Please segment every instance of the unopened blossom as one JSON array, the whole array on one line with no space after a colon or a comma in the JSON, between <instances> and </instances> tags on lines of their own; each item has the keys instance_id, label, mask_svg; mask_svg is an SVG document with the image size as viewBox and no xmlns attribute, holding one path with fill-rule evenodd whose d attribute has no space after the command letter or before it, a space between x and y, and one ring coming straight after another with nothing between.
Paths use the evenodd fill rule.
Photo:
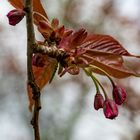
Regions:
<instances>
[{"instance_id":1,"label":"unopened blossom","mask_svg":"<svg viewBox=\"0 0 140 140\"><path fill-rule=\"evenodd\" d=\"M113 119L118 116L118 109L116 104L114 100L108 99L107 98L104 102L103 107L104 114L106 118L111 119Z\"/></svg>"},{"instance_id":2,"label":"unopened blossom","mask_svg":"<svg viewBox=\"0 0 140 140\"><path fill-rule=\"evenodd\" d=\"M15 10L11 10L7 15L7 16L9 20L9 24L13 26L14 26L20 22L24 17L25 16L25 12L23 10L19 9L13 9Z\"/></svg>"},{"instance_id":3,"label":"unopened blossom","mask_svg":"<svg viewBox=\"0 0 140 140\"><path fill-rule=\"evenodd\" d=\"M114 100L116 103L116 104L120 105L125 101L126 97L126 92L124 88L118 86L114 86L113 89L113 96Z\"/></svg>"},{"instance_id":4,"label":"unopened blossom","mask_svg":"<svg viewBox=\"0 0 140 140\"><path fill-rule=\"evenodd\" d=\"M103 108L104 99L102 95L103 94L97 93L96 94L94 100L94 108L97 110L101 108Z\"/></svg>"}]
</instances>

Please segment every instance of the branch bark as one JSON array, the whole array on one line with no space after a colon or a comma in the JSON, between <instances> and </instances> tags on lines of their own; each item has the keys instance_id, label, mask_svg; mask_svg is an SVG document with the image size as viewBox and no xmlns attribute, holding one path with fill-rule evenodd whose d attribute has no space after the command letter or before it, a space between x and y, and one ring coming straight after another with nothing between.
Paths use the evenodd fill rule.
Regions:
<instances>
[{"instance_id":1,"label":"branch bark","mask_svg":"<svg viewBox=\"0 0 140 140\"><path fill-rule=\"evenodd\" d=\"M35 140L40 140L39 125L39 110L41 109L40 98L40 90L36 83L35 82L35 81L32 69L32 60L33 48L36 44L35 40L35 36L33 22L33 14L32 16L33 10L33 1L31 0L26 0L25 3L25 7L24 9L26 13L26 20L27 36L27 75L28 85L31 87L33 95L33 98L35 102L34 107L33 116L31 122L32 125L34 130L34 134Z\"/></svg>"},{"instance_id":2,"label":"branch bark","mask_svg":"<svg viewBox=\"0 0 140 140\"><path fill-rule=\"evenodd\" d=\"M39 53L44 55L48 55L50 57L54 58L59 62L61 60L65 60L68 56L69 58L69 54L67 54L64 50L60 49L57 48L55 44L51 44L51 46L37 45L36 43L36 45L33 49L33 53Z\"/></svg>"}]
</instances>

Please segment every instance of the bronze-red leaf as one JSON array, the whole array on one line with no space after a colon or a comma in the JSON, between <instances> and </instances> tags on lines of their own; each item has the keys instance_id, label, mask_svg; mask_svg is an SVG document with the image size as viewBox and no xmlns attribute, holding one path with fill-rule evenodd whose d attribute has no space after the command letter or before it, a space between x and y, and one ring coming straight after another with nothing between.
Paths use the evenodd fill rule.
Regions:
<instances>
[{"instance_id":1,"label":"bronze-red leaf","mask_svg":"<svg viewBox=\"0 0 140 140\"><path fill-rule=\"evenodd\" d=\"M35 79L35 81L39 88L41 89L48 83L51 78L57 62L55 61L57 60L47 57L46 58L46 65L43 67L39 67L33 66L33 72ZM31 86L27 86L28 93L29 103L29 107L30 111L32 111L32 107L34 104L34 100L32 98L32 91L30 87Z\"/></svg>"},{"instance_id":2,"label":"bronze-red leaf","mask_svg":"<svg viewBox=\"0 0 140 140\"><path fill-rule=\"evenodd\" d=\"M99 67L99 68L104 70L106 72L111 76L115 77L116 78L125 78L131 76L139 76L136 72L126 67L124 63L123 58L120 56L111 55L107 56L99 56L101 55L97 56L97 54L95 57L91 57L87 55L83 55L83 58L87 60L91 65ZM92 68L92 71L99 74L103 74L103 75L105 74L98 69L94 68Z\"/></svg>"},{"instance_id":3,"label":"bronze-red leaf","mask_svg":"<svg viewBox=\"0 0 140 140\"><path fill-rule=\"evenodd\" d=\"M108 55L110 54L114 55L127 56L131 56L138 57L131 54L124 48L123 47L119 42L110 36L106 35L89 35L85 40L81 47L84 48L86 48L84 49L88 52L87 53L91 55L94 54Z\"/></svg>"}]
</instances>

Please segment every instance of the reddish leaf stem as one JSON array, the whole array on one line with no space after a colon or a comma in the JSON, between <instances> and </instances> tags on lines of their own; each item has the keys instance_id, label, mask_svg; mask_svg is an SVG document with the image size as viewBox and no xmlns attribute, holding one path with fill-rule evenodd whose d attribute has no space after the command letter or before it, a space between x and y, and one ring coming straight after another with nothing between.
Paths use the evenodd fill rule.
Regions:
<instances>
[{"instance_id":1,"label":"reddish leaf stem","mask_svg":"<svg viewBox=\"0 0 140 140\"><path fill-rule=\"evenodd\" d=\"M36 85L32 69L32 61L33 47L35 44L35 36L33 24L33 18L32 14L33 10L33 1L31 0L26 0L25 2L25 6L24 10L26 11L26 20L27 36L27 69L28 83L30 86L32 90L33 96L34 102L35 100L34 109L33 116L31 122L32 125L34 130L34 134L35 140L40 140L39 125L39 121L38 123L39 117L39 110L41 109L40 102L40 90L38 86Z\"/></svg>"}]
</instances>

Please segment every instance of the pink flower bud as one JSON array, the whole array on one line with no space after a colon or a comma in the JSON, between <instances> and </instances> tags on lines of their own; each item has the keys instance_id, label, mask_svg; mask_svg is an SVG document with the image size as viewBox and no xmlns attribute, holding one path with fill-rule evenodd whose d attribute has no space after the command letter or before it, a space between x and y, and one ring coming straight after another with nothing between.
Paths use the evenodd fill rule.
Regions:
<instances>
[{"instance_id":1,"label":"pink flower bud","mask_svg":"<svg viewBox=\"0 0 140 140\"><path fill-rule=\"evenodd\" d=\"M109 99L105 100L105 101L103 105L103 109L105 117L109 119L113 119L118 116L118 109L116 104L113 100Z\"/></svg>"},{"instance_id":2,"label":"pink flower bud","mask_svg":"<svg viewBox=\"0 0 140 140\"><path fill-rule=\"evenodd\" d=\"M94 106L95 110L97 110L101 108L103 108L104 99L102 95L103 94L97 93L96 94L94 100Z\"/></svg>"},{"instance_id":3,"label":"pink flower bud","mask_svg":"<svg viewBox=\"0 0 140 140\"><path fill-rule=\"evenodd\" d=\"M125 89L122 88L117 86L114 86L113 89L113 97L116 103L116 104L120 105L125 101L126 97L126 93Z\"/></svg>"},{"instance_id":4,"label":"pink flower bud","mask_svg":"<svg viewBox=\"0 0 140 140\"><path fill-rule=\"evenodd\" d=\"M9 24L13 26L14 26L20 22L23 18L25 16L25 12L23 10L19 9L13 9L15 10L11 10L7 15L7 16L9 20Z\"/></svg>"},{"instance_id":5,"label":"pink flower bud","mask_svg":"<svg viewBox=\"0 0 140 140\"><path fill-rule=\"evenodd\" d=\"M36 66L37 67L43 67L45 65L45 61L44 57L43 57L39 55L34 55L32 58L32 65Z\"/></svg>"}]
</instances>

